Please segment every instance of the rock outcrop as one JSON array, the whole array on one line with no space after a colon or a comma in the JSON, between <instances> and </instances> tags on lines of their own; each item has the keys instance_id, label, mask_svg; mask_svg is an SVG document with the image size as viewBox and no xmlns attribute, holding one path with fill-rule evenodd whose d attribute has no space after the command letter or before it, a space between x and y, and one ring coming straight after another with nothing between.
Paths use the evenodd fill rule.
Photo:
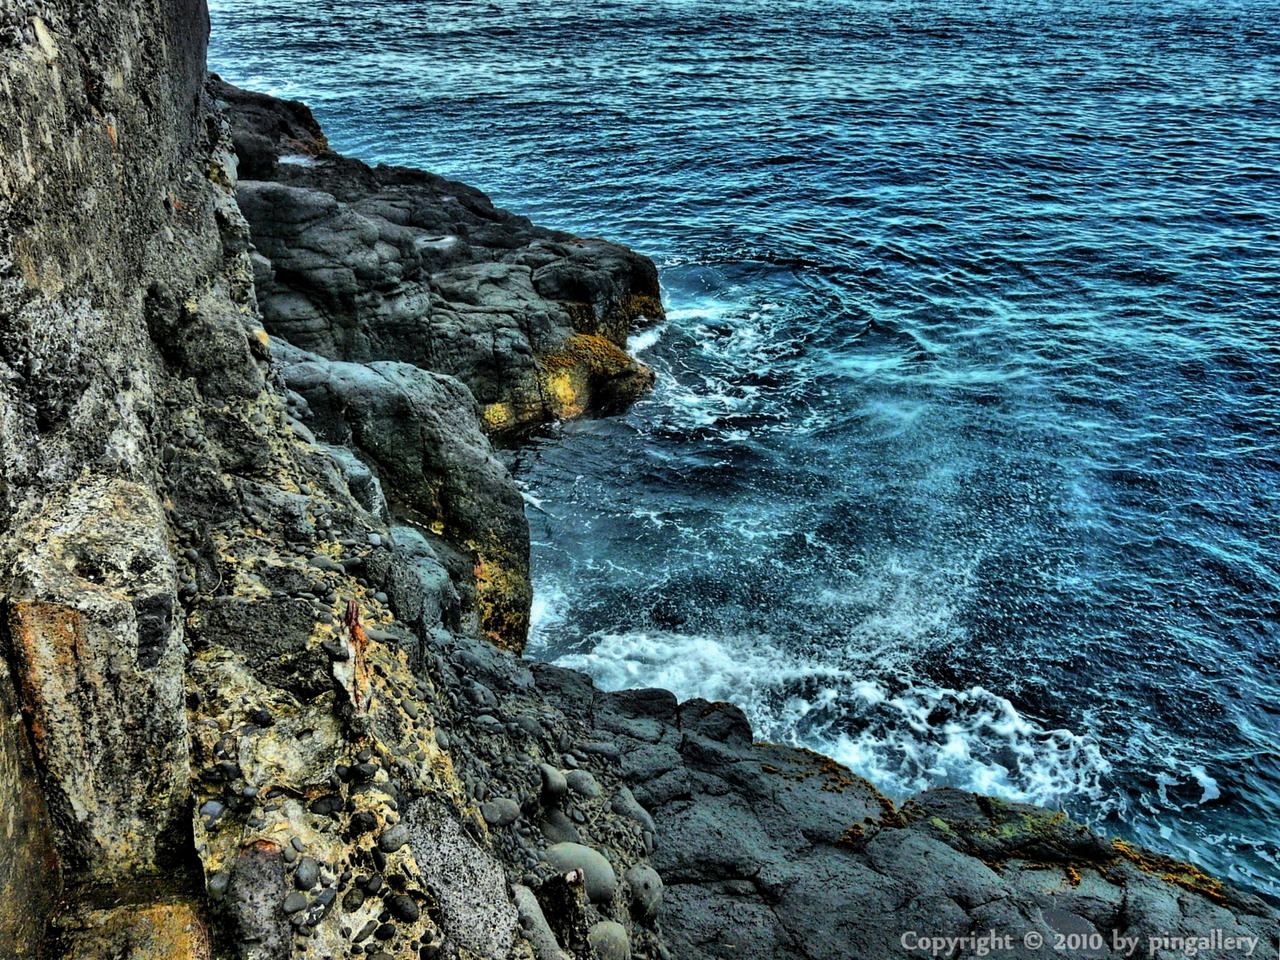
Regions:
<instances>
[{"instance_id":1,"label":"rock outcrop","mask_svg":"<svg viewBox=\"0 0 1280 960\"><path fill-rule=\"evenodd\" d=\"M472 187L419 171L364 163L333 153L307 108L217 83L216 92L230 107L236 148L249 179L241 179L237 194L253 235L260 307L267 329L303 349L340 361L395 360L456 377L471 388L488 429L498 432L627 403L652 385L652 373L625 353L626 337L637 321L663 317L653 262L618 245L547 229L498 208Z\"/></svg>"},{"instance_id":2,"label":"rock outcrop","mask_svg":"<svg viewBox=\"0 0 1280 960\"><path fill-rule=\"evenodd\" d=\"M532 958L869 958L911 955L902 937L1072 933L1255 936L1275 950L1275 910L1187 866L1100 837L1056 814L941 789L897 806L826 757L756 741L739 710L650 690L603 693L580 674L519 659L528 614L527 537L518 493L488 444L490 434L627 401L651 379L622 349L631 323L660 312L652 264L625 249L541 229L495 208L477 191L414 171L369 167L332 154L306 108L238 91L205 77L203 0L44 0L0 9L0 628L0 956L49 960Z\"/></svg>"}]
</instances>

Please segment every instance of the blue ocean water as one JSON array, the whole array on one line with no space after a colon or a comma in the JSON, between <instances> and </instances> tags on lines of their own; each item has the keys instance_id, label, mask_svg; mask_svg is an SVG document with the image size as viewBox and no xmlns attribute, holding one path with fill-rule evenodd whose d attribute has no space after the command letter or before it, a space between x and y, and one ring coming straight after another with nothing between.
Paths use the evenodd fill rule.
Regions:
<instances>
[{"instance_id":1,"label":"blue ocean water","mask_svg":"<svg viewBox=\"0 0 1280 960\"><path fill-rule=\"evenodd\" d=\"M624 416L559 424L511 454L530 505L537 593L532 654L584 668L607 686L656 685L742 704L762 737L830 752L898 796L940 782L1048 804L1280 898L1280 4L1258 0L770 0L479 0L214 1L213 67L232 81L310 102L337 148L369 159L417 165L481 186L498 202L547 224L624 241L658 260L669 314L633 343L660 375L656 391Z\"/></svg>"}]
</instances>

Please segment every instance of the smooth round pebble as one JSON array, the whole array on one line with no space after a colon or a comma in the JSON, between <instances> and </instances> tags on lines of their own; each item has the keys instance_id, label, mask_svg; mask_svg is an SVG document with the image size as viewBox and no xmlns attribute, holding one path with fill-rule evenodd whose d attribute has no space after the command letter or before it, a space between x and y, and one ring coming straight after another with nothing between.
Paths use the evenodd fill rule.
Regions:
<instances>
[{"instance_id":1,"label":"smooth round pebble","mask_svg":"<svg viewBox=\"0 0 1280 960\"><path fill-rule=\"evenodd\" d=\"M624 876L631 893L631 901L634 912L645 918L651 918L656 914L662 902L663 884L658 872L646 864L637 864L629 869Z\"/></svg>"},{"instance_id":2,"label":"smooth round pebble","mask_svg":"<svg viewBox=\"0 0 1280 960\"><path fill-rule=\"evenodd\" d=\"M409 840L409 831L407 826L402 823L389 828L382 833L378 840L378 848L384 853L392 853L400 849Z\"/></svg>"},{"instance_id":3,"label":"smooth round pebble","mask_svg":"<svg viewBox=\"0 0 1280 960\"><path fill-rule=\"evenodd\" d=\"M409 896L401 894L391 897L385 901L388 909L392 915L404 922L416 922L420 916L420 909L416 902Z\"/></svg>"},{"instance_id":4,"label":"smooth round pebble","mask_svg":"<svg viewBox=\"0 0 1280 960\"><path fill-rule=\"evenodd\" d=\"M520 808L514 800L507 798L498 798L481 804L481 811L486 823L492 826L504 827L514 822L520 816Z\"/></svg>"},{"instance_id":5,"label":"smooth round pebble","mask_svg":"<svg viewBox=\"0 0 1280 960\"><path fill-rule=\"evenodd\" d=\"M545 860L561 873L579 869L583 871L588 898L595 903L606 903L612 900L616 886L616 876L610 862L600 853L582 844L568 842L555 844L546 851Z\"/></svg>"},{"instance_id":6,"label":"smooth round pebble","mask_svg":"<svg viewBox=\"0 0 1280 960\"><path fill-rule=\"evenodd\" d=\"M564 776L569 788L579 795L589 799L597 798L602 793L601 788L595 777L589 772L585 770L573 770Z\"/></svg>"},{"instance_id":7,"label":"smooth round pebble","mask_svg":"<svg viewBox=\"0 0 1280 960\"><path fill-rule=\"evenodd\" d=\"M599 960L630 960L631 954L629 940L625 927L614 921L606 920L595 923L588 931L588 941Z\"/></svg>"}]
</instances>

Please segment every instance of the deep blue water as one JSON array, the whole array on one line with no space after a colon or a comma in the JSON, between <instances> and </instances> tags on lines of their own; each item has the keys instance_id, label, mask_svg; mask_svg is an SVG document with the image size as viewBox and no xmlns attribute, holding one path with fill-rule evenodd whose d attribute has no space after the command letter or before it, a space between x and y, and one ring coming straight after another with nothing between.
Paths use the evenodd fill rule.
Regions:
<instances>
[{"instance_id":1,"label":"deep blue water","mask_svg":"<svg viewBox=\"0 0 1280 960\"><path fill-rule=\"evenodd\" d=\"M551 225L625 241L658 260L670 315L634 344L660 374L656 392L622 417L559 424L514 457L530 505L537 595L533 654L585 668L607 686L656 684L744 705L763 739L799 742L833 754L899 796L939 782L1044 802L1280 897L1280 3L1272 2L838 0L604 1L214 0L213 67L235 82L310 101L338 149L373 159L417 165L482 186L500 203Z\"/></svg>"}]
</instances>

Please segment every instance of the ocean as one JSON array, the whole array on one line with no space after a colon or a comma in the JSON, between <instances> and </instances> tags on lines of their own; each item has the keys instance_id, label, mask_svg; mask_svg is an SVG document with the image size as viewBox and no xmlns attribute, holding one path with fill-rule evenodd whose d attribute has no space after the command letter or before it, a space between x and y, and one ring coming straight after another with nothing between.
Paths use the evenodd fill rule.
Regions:
<instances>
[{"instance_id":1,"label":"ocean","mask_svg":"<svg viewBox=\"0 0 1280 960\"><path fill-rule=\"evenodd\" d=\"M632 348L659 373L656 391L623 415L555 424L506 452L529 504L536 597L530 655L583 669L608 688L653 685L742 705L761 739L806 745L836 757L898 798L939 783L1055 806L1100 829L1197 862L1280 903L1280 2L1257 0L805 0L554 0L213 1L212 67L232 82L310 103L337 149L366 159L417 166L480 186L501 204L548 225L625 242L659 263L668 318L636 333Z\"/></svg>"}]
</instances>

